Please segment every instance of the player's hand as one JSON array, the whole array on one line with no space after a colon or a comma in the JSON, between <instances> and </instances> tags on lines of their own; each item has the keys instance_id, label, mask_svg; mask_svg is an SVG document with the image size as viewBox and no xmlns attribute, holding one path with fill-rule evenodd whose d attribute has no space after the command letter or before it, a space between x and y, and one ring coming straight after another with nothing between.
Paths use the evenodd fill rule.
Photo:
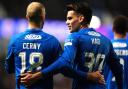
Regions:
<instances>
[{"instance_id":1,"label":"player's hand","mask_svg":"<svg viewBox=\"0 0 128 89\"><path fill-rule=\"evenodd\" d=\"M102 84L105 84L105 80L103 75L102 75L100 71L95 71L97 72L91 72L87 74L87 79L90 81Z\"/></svg>"},{"instance_id":2,"label":"player's hand","mask_svg":"<svg viewBox=\"0 0 128 89\"><path fill-rule=\"evenodd\" d=\"M40 72L33 72L35 73L31 72L26 72L28 73L21 74L20 78L21 76L20 81L20 82L26 86L30 86L37 81L42 77L42 73Z\"/></svg>"}]
</instances>

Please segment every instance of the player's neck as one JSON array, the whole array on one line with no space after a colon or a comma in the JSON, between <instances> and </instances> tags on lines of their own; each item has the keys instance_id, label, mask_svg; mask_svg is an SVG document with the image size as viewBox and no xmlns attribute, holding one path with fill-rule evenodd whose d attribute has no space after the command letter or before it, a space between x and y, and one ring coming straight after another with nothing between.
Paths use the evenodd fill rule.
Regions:
<instances>
[{"instance_id":1,"label":"player's neck","mask_svg":"<svg viewBox=\"0 0 128 89\"><path fill-rule=\"evenodd\" d=\"M114 33L114 39L120 39L121 38L126 39L126 34L122 34Z\"/></svg>"},{"instance_id":2,"label":"player's neck","mask_svg":"<svg viewBox=\"0 0 128 89\"><path fill-rule=\"evenodd\" d=\"M38 28L42 28L43 27L39 24L36 24L32 22L29 22L28 24L28 28L34 29Z\"/></svg>"},{"instance_id":3,"label":"player's neck","mask_svg":"<svg viewBox=\"0 0 128 89\"><path fill-rule=\"evenodd\" d=\"M82 25L81 24L80 29L88 28L88 25Z\"/></svg>"}]
</instances>

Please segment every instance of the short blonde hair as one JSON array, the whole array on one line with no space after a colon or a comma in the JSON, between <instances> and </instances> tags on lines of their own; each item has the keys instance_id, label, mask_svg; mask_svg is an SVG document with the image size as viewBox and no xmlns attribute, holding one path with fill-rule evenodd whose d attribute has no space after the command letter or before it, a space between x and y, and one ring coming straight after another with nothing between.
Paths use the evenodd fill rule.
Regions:
<instances>
[{"instance_id":1,"label":"short blonde hair","mask_svg":"<svg viewBox=\"0 0 128 89\"><path fill-rule=\"evenodd\" d=\"M45 17L45 9L44 5L38 2L33 2L29 4L26 11L26 15L29 19L29 21L35 22L39 22L43 19L41 19L43 14Z\"/></svg>"}]
</instances>

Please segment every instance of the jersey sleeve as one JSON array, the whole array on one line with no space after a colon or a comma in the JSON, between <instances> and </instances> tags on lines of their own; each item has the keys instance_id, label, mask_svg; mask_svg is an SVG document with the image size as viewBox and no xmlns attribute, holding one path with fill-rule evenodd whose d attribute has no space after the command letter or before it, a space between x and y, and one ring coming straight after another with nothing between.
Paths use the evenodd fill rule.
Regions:
<instances>
[{"instance_id":1,"label":"jersey sleeve","mask_svg":"<svg viewBox=\"0 0 128 89\"><path fill-rule=\"evenodd\" d=\"M86 75L86 73L79 70L77 70L74 68L73 68L75 56L76 56L77 48L77 44L78 44L77 40L78 42L77 38L76 38L71 35L69 35L65 42L64 46L64 50L61 56L59 57L57 61L56 61L52 64L46 68L41 71L43 75L51 75L55 74L59 72L62 72L66 75L70 77L71 77L75 78L73 77L79 77L77 76L81 77L85 77Z\"/></svg>"},{"instance_id":2,"label":"jersey sleeve","mask_svg":"<svg viewBox=\"0 0 128 89\"><path fill-rule=\"evenodd\" d=\"M7 72L7 73L12 74L10 73L15 73L15 69L14 58L14 54L13 50L14 52L13 40L12 38L8 46L8 48L7 55L5 61L5 68Z\"/></svg>"},{"instance_id":3,"label":"jersey sleeve","mask_svg":"<svg viewBox=\"0 0 128 89\"><path fill-rule=\"evenodd\" d=\"M54 61L60 56L62 52L62 48L60 43L56 38L53 40L54 46L53 44L52 50L53 54L52 52L53 55L52 56L54 60L52 61Z\"/></svg>"},{"instance_id":4,"label":"jersey sleeve","mask_svg":"<svg viewBox=\"0 0 128 89\"><path fill-rule=\"evenodd\" d=\"M110 52L109 58L110 57L108 61L107 62L112 72L116 79L116 84L117 82L118 89L123 89L123 68L121 64L119 63L119 59L114 51L112 44L111 43L110 49L111 47Z\"/></svg>"}]
</instances>

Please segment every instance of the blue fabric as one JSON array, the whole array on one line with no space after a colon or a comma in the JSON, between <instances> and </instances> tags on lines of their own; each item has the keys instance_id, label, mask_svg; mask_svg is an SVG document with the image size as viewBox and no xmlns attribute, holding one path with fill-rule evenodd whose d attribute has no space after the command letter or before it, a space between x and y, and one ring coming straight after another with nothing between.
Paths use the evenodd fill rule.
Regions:
<instances>
[{"instance_id":1,"label":"blue fabric","mask_svg":"<svg viewBox=\"0 0 128 89\"><path fill-rule=\"evenodd\" d=\"M93 72L98 70L102 72L102 73L105 77L105 81L107 79L108 75L108 71L105 70L109 70L108 67L109 67L116 76L116 77L118 81L119 87L122 87L122 76L121 78L122 72L121 66L119 63L118 58L115 53L113 47L111 43L111 41L101 34L97 32L93 29L92 28L88 28L86 29L82 29L78 32L71 33L67 38L64 45L64 51L60 58L50 66L49 67L42 70L42 73L45 75L49 74L53 74L58 71L60 70L60 71L66 68L67 68L67 70L72 68L72 69L77 71L75 72L79 77L74 78L73 83L73 89L106 89L106 87L108 86L95 83L90 82L90 81L79 78L81 76L86 76L86 73L89 72ZM70 75L70 71L69 73L69 77L70 76L74 76L74 75L71 71L71 75ZM116 68L117 68L119 69L118 73Z\"/></svg>"},{"instance_id":2,"label":"blue fabric","mask_svg":"<svg viewBox=\"0 0 128 89\"><path fill-rule=\"evenodd\" d=\"M116 40L112 40L112 42L114 49L116 53L120 59L120 63L122 64L124 71L123 69L124 79L123 78L124 81L124 85L123 83L124 87L123 89L128 89L128 83L127 85L128 81L128 41L125 39L114 39ZM110 70L108 80L108 89L117 89L117 84L116 86L115 78L111 72Z\"/></svg>"},{"instance_id":3,"label":"blue fabric","mask_svg":"<svg viewBox=\"0 0 128 89\"><path fill-rule=\"evenodd\" d=\"M27 88L22 84L19 84L19 77L21 73L24 73L28 71L33 71L33 72L38 70L39 71L43 69L55 61L62 51L61 46L58 40L54 37L48 34L43 32L43 31L35 29L27 29L26 31L13 37L10 42L8 48L8 52L7 54L5 67L8 73L15 73L16 77L16 89L53 89L53 76L48 76L48 78L46 79L41 79L37 82L31 86Z\"/></svg>"}]
</instances>

